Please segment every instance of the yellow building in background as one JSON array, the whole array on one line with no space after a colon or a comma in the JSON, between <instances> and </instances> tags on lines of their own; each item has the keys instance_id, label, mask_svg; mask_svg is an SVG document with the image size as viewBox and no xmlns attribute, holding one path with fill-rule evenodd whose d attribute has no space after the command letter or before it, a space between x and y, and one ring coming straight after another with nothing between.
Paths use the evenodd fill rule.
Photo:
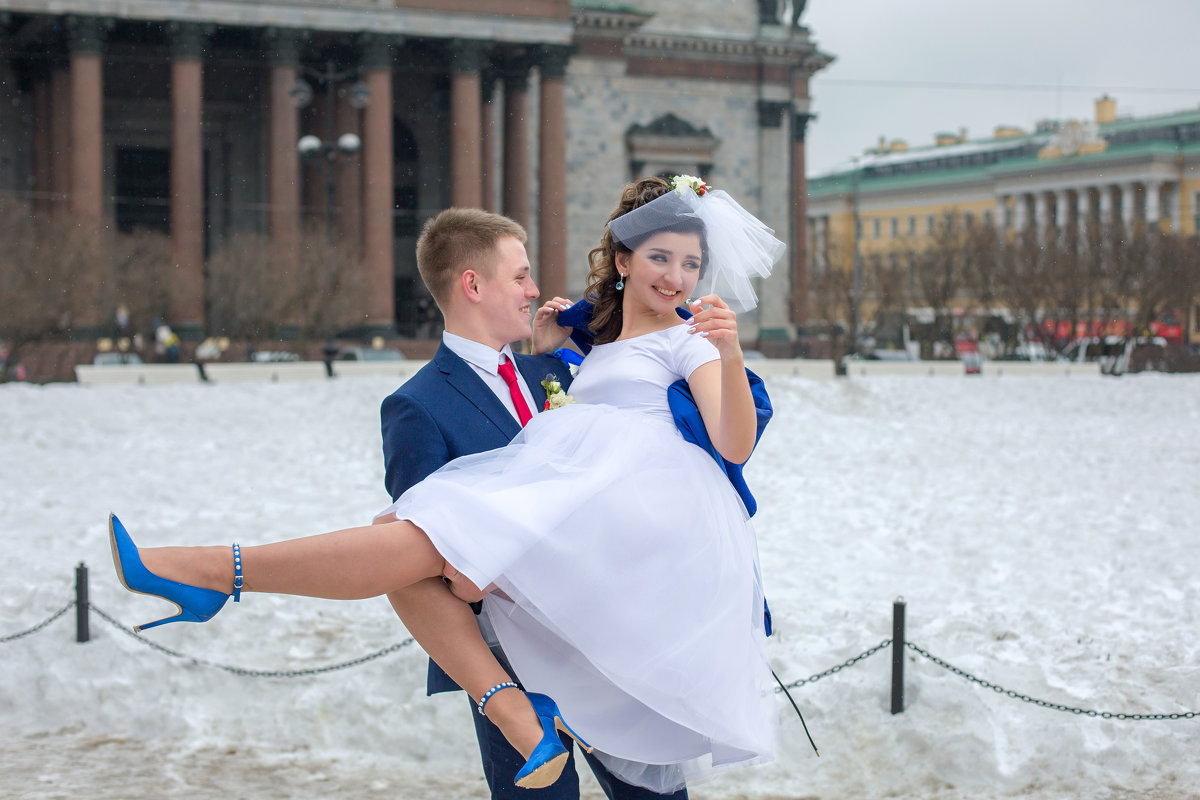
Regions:
<instances>
[{"instance_id":1,"label":"yellow building in background","mask_svg":"<svg viewBox=\"0 0 1200 800\"><path fill-rule=\"evenodd\" d=\"M1087 259L1086 242L1102 229L1172 233L1185 240L1200 233L1200 109L1140 118L1119 118L1115 100L1106 96L1096 101L1093 120L1039 123L1032 132L1009 126L997 126L991 138L972 140L965 133L938 133L930 146L910 147L904 142L881 139L877 146L829 171L808 179L810 319L839 324L839 296L851 309L858 298L857 319L869 321L889 290L878 276L893 274L908 314L918 318L931 312L921 301L931 291L914 272L916 260L950 232L995 231L996 241L1012 242L1023 237L1039 243L1068 241L1081 262ZM958 316L980 307L968 281L959 281L945 308ZM1200 309L1193 296L1181 309L1184 341L1200 344ZM857 293L853 276L859 274Z\"/></svg>"}]
</instances>

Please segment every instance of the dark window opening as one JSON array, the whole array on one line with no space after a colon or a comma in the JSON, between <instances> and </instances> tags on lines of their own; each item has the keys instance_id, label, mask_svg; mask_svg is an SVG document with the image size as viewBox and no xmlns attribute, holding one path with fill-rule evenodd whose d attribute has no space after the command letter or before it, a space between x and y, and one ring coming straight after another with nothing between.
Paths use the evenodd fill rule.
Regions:
<instances>
[{"instance_id":1,"label":"dark window opening","mask_svg":"<svg viewBox=\"0 0 1200 800\"><path fill-rule=\"evenodd\" d=\"M118 232L130 233L137 229L145 229L166 234L170 232L170 150L163 148L118 148L116 152L115 199L115 219Z\"/></svg>"}]
</instances>

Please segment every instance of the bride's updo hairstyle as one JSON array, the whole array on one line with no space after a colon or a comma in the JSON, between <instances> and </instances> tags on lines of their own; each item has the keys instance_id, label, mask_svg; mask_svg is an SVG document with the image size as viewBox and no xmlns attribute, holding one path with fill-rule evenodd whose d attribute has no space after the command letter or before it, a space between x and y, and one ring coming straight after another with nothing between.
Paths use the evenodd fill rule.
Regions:
<instances>
[{"instance_id":1,"label":"bride's updo hairstyle","mask_svg":"<svg viewBox=\"0 0 1200 800\"><path fill-rule=\"evenodd\" d=\"M652 236L662 232L697 233L701 241L702 273L708 258L705 224L680 201L677 208L670 202L656 204L656 211L661 208L664 213L644 213L637 215L637 225L617 236L613 232L612 222L675 191L665 179L654 177L641 179L624 187L619 204L610 216L599 245L588 254L589 270L587 286L584 297L595 306L589 328L595 338L595 344L605 344L616 340L622 328L622 292L615 287L620 278L616 265L616 254L630 253Z\"/></svg>"}]
</instances>

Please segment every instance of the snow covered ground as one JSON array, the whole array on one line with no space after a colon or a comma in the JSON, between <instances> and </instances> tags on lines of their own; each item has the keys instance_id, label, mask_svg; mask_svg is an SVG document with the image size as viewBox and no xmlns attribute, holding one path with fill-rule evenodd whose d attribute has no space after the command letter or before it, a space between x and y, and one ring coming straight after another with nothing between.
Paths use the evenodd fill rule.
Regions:
<instances>
[{"instance_id":1,"label":"snow covered ground","mask_svg":"<svg viewBox=\"0 0 1200 800\"><path fill-rule=\"evenodd\" d=\"M777 412L747 473L761 506L756 520L767 588L778 630L769 647L776 672L788 683L824 671L891 637L891 602L907 600L909 640L962 669L1017 692L1068 706L1123 713L1200 712L1200 379L1142 374L1123 378L890 378L770 381ZM0 537L6 556L0 575L0 638L30 627L71 601L76 563L90 565L92 603L128 626L166 614L170 606L122 590L111 568L105 532L108 511L117 512L142 544L253 542L363 523L385 503L377 422L378 403L394 387L390 379L346 378L314 383L85 388L74 385L0 386ZM93 615L91 643L76 645L71 613L33 635L0 644L0 796L26 798L484 798L465 699L423 697L424 657L414 645L351 668L296 679L248 677L164 655ZM815 758L792 711L780 700L784 739L775 764L730 773L691 790L694 798L1200 798L1200 718L1139 721L1094 718L1045 709L982 688L908 651L907 712L889 714L890 652L886 649L856 665L793 691L822 750ZM385 601L338 603L250 596L205 626L173 625L146 633L152 642L212 662L255 670L296 670L339 664L406 639ZM585 774L584 798L602 796Z\"/></svg>"}]
</instances>

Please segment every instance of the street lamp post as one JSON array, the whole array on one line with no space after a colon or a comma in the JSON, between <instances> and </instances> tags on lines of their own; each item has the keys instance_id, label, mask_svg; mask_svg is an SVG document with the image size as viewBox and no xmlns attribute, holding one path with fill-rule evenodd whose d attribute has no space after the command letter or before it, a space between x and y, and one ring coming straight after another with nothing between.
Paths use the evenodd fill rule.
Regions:
<instances>
[{"instance_id":1,"label":"street lamp post","mask_svg":"<svg viewBox=\"0 0 1200 800\"><path fill-rule=\"evenodd\" d=\"M361 149L361 138L352 132L336 135L336 114L337 84L358 75L357 69L338 72L331 59L323 72L301 66L302 72L324 86L326 99L325 139L310 134L301 137L296 145L302 158L321 161L325 176L326 233L332 243L335 217L335 174L340 157L353 155ZM356 81L347 91L348 102L354 109L362 109L368 104L370 97L369 89L362 81ZM307 107L313 99L313 90L306 81L300 78L290 92L294 105L300 109Z\"/></svg>"}]
</instances>

